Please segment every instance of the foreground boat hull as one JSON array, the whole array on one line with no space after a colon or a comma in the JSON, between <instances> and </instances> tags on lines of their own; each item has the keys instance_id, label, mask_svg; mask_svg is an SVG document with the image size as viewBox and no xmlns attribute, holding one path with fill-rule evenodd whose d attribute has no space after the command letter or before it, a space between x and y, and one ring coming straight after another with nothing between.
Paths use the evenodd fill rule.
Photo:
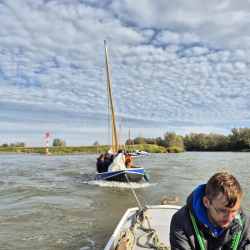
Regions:
<instances>
[{"instance_id":1,"label":"foreground boat hull","mask_svg":"<svg viewBox=\"0 0 250 250\"><path fill-rule=\"evenodd\" d=\"M142 181L144 177L144 169L142 168L133 168L129 169L121 170L116 171L100 173L97 173L96 178L98 180L116 181L119 182L128 182L127 179L131 182L136 182L138 183ZM127 175L127 178L126 177Z\"/></svg>"},{"instance_id":2,"label":"foreground boat hull","mask_svg":"<svg viewBox=\"0 0 250 250\"><path fill-rule=\"evenodd\" d=\"M180 209L180 206L168 205L160 205L156 206L146 206L147 210L147 215L149 219L150 223L152 229L156 230L159 240L167 245L170 245L169 241L170 225L171 219L174 213ZM132 226L133 227L135 223L135 216L138 212L138 208L129 208L126 212L122 218L110 239L107 244L104 250L112 250L116 249L120 236L122 231ZM137 227L136 234L137 239L146 233ZM150 237L148 236L143 239L141 243L147 245ZM137 245L136 243L135 250L145 249ZM148 228L147 220L142 226Z\"/></svg>"}]
</instances>

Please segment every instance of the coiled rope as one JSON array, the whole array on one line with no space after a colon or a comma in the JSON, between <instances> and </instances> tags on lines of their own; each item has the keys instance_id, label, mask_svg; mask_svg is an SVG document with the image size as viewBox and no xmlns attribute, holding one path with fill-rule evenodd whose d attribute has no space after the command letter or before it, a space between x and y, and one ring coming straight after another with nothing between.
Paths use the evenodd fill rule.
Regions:
<instances>
[{"instance_id":1,"label":"coiled rope","mask_svg":"<svg viewBox=\"0 0 250 250\"><path fill-rule=\"evenodd\" d=\"M147 215L147 207L142 208L136 195L130 183L126 174L125 175L130 186L134 194L139 206L139 210L137 214L135 216L135 221L134 226L132 226L126 229L121 232L119 240L117 244L117 248L115 249L119 250L119 246L125 246L125 249L129 250L133 250L135 248L136 244L137 243L140 247L144 248L160 250L171 250L170 246L160 241L158 236L157 235L156 230L152 229L151 226L149 219ZM146 233L139 237L136 243L136 230L138 229L142 230ZM147 237L151 235L147 245L141 243L141 240ZM143 227L143 225L146 220L148 223L148 228Z\"/></svg>"}]
</instances>

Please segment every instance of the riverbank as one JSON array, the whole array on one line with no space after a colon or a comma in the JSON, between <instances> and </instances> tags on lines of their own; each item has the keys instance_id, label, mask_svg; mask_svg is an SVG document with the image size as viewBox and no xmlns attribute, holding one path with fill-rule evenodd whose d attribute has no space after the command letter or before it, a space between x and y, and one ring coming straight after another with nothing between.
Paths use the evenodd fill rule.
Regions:
<instances>
[{"instance_id":1,"label":"riverbank","mask_svg":"<svg viewBox=\"0 0 250 250\"><path fill-rule=\"evenodd\" d=\"M10 147L0 148L0 153L30 153L49 154L64 155L85 154L99 154L107 152L110 148L111 147L106 145L104 146L79 146L71 147L67 146L63 147L50 147L48 153L46 147ZM155 145L143 145L141 149L142 151L146 151L150 153L179 153L184 152L186 151L176 147L167 148ZM132 149L136 150L140 150L141 145L133 145ZM128 145L122 147L125 152L130 150L130 146L126 146Z\"/></svg>"}]
</instances>

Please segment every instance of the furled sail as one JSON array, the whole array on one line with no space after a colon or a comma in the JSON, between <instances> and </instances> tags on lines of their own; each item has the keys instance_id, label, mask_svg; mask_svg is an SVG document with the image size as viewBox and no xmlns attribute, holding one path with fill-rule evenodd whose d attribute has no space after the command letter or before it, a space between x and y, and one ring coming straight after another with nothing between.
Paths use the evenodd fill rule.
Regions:
<instances>
[{"instance_id":1,"label":"furled sail","mask_svg":"<svg viewBox=\"0 0 250 250\"><path fill-rule=\"evenodd\" d=\"M121 153L119 154L114 158L113 162L109 167L108 172L116 171L118 170L122 170L126 169L125 162L124 164L125 160L125 156Z\"/></svg>"}]
</instances>

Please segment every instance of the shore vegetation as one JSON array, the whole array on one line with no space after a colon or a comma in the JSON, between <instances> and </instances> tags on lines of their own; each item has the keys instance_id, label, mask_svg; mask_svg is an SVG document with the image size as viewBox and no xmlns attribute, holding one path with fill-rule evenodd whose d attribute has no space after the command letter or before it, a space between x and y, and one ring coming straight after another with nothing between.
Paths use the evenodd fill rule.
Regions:
<instances>
[{"instance_id":1,"label":"shore vegetation","mask_svg":"<svg viewBox=\"0 0 250 250\"><path fill-rule=\"evenodd\" d=\"M0 148L0 153L28 153L49 154L61 155L74 154L99 154L104 153L109 151L110 147L111 146L103 145L97 145L93 146L74 146L76 147L71 146L49 147L48 153L46 147L4 147ZM161 146L153 145L133 145L133 147L131 150L140 150L140 147L142 147L142 150L151 153L178 153L185 152L185 150L175 147L166 148ZM123 151L125 152L130 151L130 146L126 145L122 147Z\"/></svg>"}]
</instances>

